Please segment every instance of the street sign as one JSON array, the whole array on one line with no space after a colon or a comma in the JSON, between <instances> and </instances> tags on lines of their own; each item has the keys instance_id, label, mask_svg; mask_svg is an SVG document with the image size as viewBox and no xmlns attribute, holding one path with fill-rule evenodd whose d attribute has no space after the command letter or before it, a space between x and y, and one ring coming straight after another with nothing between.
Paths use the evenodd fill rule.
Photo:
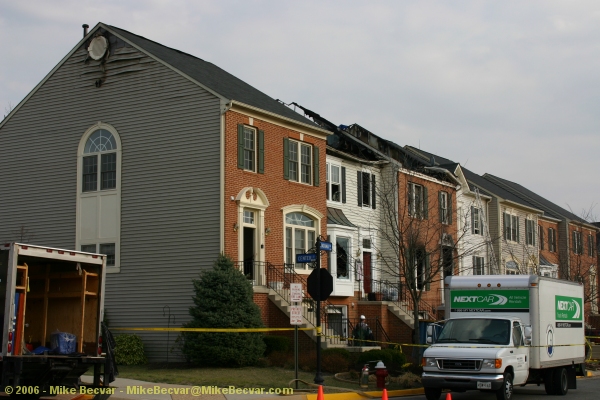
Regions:
<instances>
[{"instance_id":1,"label":"street sign","mask_svg":"<svg viewBox=\"0 0 600 400\"><path fill-rule=\"evenodd\" d=\"M321 241L320 244L320 250L325 251L332 251L332 243L330 242L325 241Z\"/></svg>"},{"instance_id":2,"label":"street sign","mask_svg":"<svg viewBox=\"0 0 600 400\"><path fill-rule=\"evenodd\" d=\"M307 290L311 297L315 300L324 301L329 297L333 290L333 278L327 269L321 268L317 268L319 269L314 269L307 279ZM317 279L321 280L320 281L320 290L317 284ZM316 275L320 273L320 276Z\"/></svg>"},{"instance_id":3,"label":"street sign","mask_svg":"<svg viewBox=\"0 0 600 400\"><path fill-rule=\"evenodd\" d=\"M291 306L290 315L290 324L293 325L302 325L302 306Z\"/></svg>"},{"instance_id":4,"label":"street sign","mask_svg":"<svg viewBox=\"0 0 600 400\"><path fill-rule=\"evenodd\" d=\"M296 257L296 263L306 263L315 262L317 259L317 254L315 253L309 253L307 254L297 254Z\"/></svg>"},{"instance_id":5,"label":"street sign","mask_svg":"<svg viewBox=\"0 0 600 400\"><path fill-rule=\"evenodd\" d=\"M293 302L301 302L303 297L302 292L302 284L298 283L291 283L290 286L290 301Z\"/></svg>"}]
</instances>

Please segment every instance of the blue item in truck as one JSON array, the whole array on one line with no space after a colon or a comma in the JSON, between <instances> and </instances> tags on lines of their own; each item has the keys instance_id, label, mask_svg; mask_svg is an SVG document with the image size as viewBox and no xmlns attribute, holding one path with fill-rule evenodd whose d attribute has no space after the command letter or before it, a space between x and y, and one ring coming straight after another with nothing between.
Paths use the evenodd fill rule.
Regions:
<instances>
[{"instance_id":1,"label":"blue item in truck","mask_svg":"<svg viewBox=\"0 0 600 400\"><path fill-rule=\"evenodd\" d=\"M51 334L50 342L52 351L56 354L66 355L71 354L76 352L76 336L70 333L57 331Z\"/></svg>"},{"instance_id":2,"label":"blue item in truck","mask_svg":"<svg viewBox=\"0 0 600 400\"><path fill-rule=\"evenodd\" d=\"M39 346L30 352L33 354L39 355L40 354L44 354L44 352L50 352L51 349L48 348L43 346Z\"/></svg>"}]
</instances>

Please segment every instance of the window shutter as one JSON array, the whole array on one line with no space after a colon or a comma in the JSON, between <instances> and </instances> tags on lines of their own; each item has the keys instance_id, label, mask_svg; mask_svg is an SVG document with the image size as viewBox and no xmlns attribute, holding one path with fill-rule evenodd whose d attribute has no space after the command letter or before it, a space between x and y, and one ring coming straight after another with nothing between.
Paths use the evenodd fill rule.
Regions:
<instances>
[{"instance_id":1,"label":"window shutter","mask_svg":"<svg viewBox=\"0 0 600 400\"><path fill-rule=\"evenodd\" d=\"M361 171L357 171L357 194L358 206L362 206L363 201L362 200L362 173Z\"/></svg>"},{"instance_id":2,"label":"window shutter","mask_svg":"<svg viewBox=\"0 0 600 400\"><path fill-rule=\"evenodd\" d=\"M263 174L264 174L264 131L260 130L258 132L258 173Z\"/></svg>"},{"instance_id":3,"label":"window shutter","mask_svg":"<svg viewBox=\"0 0 600 400\"><path fill-rule=\"evenodd\" d=\"M517 243L520 243L520 217L516 217L516 229Z\"/></svg>"},{"instance_id":4,"label":"window shutter","mask_svg":"<svg viewBox=\"0 0 600 400\"><path fill-rule=\"evenodd\" d=\"M429 212L428 205L428 192L427 187L423 186L423 217L424 219L428 219L428 210Z\"/></svg>"},{"instance_id":5,"label":"window shutter","mask_svg":"<svg viewBox=\"0 0 600 400\"><path fill-rule=\"evenodd\" d=\"M507 213L503 213L504 227L503 232L504 230L504 240L507 240L508 238L508 234L510 222L510 217Z\"/></svg>"},{"instance_id":6,"label":"window shutter","mask_svg":"<svg viewBox=\"0 0 600 400\"><path fill-rule=\"evenodd\" d=\"M426 282L425 288L426 292L430 290L430 284L432 279L431 275L430 256L428 253L425 256L425 274L424 278Z\"/></svg>"},{"instance_id":7,"label":"window shutter","mask_svg":"<svg viewBox=\"0 0 600 400\"><path fill-rule=\"evenodd\" d=\"M572 231L572 244L573 252L577 254L576 243L575 231Z\"/></svg>"},{"instance_id":8,"label":"window shutter","mask_svg":"<svg viewBox=\"0 0 600 400\"><path fill-rule=\"evenodd\" d=\"M342 191L341 195L342 199L342 203L346 203L346 169L345 167L341 167L341 191Z\"/></svg>"},{"instance_id":9,"label":"window shutter","mask_svg":"<svg viewBox=\"0 0 600 400\"><path fill-rule=\"evenodd\" d=\"M409 182L407 190L408 197L407 200L408 214L412 216L411 213L413 212L412 208L413 204L413 187Z\"/></svg>"},{"instance_id":10,"label":"window shutter","mask_svg":"<svg viewBox=\"0 0 600 400\"><path fill-rule=\"evenodd\" d=\"M372 198L371 203L372 209L376 209L376 179L374 174L372 174L371 177L371 186Z\"/></svg>"},{"instance_id":11,"label":"window shutter","mask_svg":"<svg viewBox=\"0 0 600 400\"><path fill-rule=\"evenodd\" d=\"M313 159L314 165L313 169L314 177L314 186L319 186L320 184L319 163L319 147L315 146L313 148Z\"/></svg>"},{"instance_id":12,"label":"window shutter","mask_svg":"<svg viewBox=\"0 0 600 400\"><path fill-rule=\"evenodd\" d=\"M284 152L283 150L284 158L284 179L289 180L289 138L285 137L287 138L284 138Z\"/></svg>"},{"instance_id":13,"label":"window shutter","mask_svg":"<svg viewBox=\"0 0 600 400\"><path fill-rule=\"evenodd\" d=\"M238 162L238 168L243 169L244 167L244 127L242 124L238 124L238 152L237 156Z\"/></svg>"},{"instance_id":14,"label":"window shutter","mask_svg":"<svg viewBox=\"0 0 600 400\"><path fill-rule=\"evenodd\" d=\"M439 192L438 193L438 202L439 208L438 206L439 216L439 222L443 223L443 216L442 199L443 195L441 191Z\"/></svg>"},{"instance_id":15,"label":"window shutter","mask_svg":"<svg viewBox=\"0 0 600 400\"><path fill-rule=\"evenodd\" d=\"M452 224L452 197L451 193L448 193L448 202L447 206L448 214L448 224Z\"/></svg>"}]
</instances>

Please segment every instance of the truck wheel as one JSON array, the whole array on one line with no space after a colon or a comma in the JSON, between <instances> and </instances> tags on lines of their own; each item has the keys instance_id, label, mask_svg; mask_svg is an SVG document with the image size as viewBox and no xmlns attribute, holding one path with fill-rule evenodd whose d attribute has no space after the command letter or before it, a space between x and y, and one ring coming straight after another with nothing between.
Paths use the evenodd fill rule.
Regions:
<instances>
[{"instance_id":1,"label":"truck wheel","mask_svg":"<svg viewBox=\"0 0 600 400\"><path fill-rule=\"evenodd\" d=\"M544 372L544 384L545 392L549 395L553 395L555 394L554 385L553 374L554 370L551 369Z\"/></svg>"},{"instance_id":2,"label":"truck wheel","mask_svg":"<svg viewBox=\"0 0 600 400\"><path fill-rule=\"evenodd\" d=\"M502 386L496 393L497 400L511 400L513 392L513 375L509 372L505 372L503 381Z\"/></svg>"},{"instance_id":3,"label":"truck wheel","mask_svg":"<svg viewBox=\"0 0 600 400\"><path fill-rule=\"evenodd\" d=\"M568 374L566 368L560 367L554 370L552 381L553 381L554 394L559 395L566 395L568 391Z\"/></svg>"},{"instance_id":4,"label":"truck wheel","mask_svg":"<svg viewBox=\"0 0 600 400\"><path fill-rule=\"evenodd\" d=\"M439 400L439 399L441 395L441 389L439 388L426 388L428 387L424 388L425 396L427 400Z\"/></svg>"}]
</instances>

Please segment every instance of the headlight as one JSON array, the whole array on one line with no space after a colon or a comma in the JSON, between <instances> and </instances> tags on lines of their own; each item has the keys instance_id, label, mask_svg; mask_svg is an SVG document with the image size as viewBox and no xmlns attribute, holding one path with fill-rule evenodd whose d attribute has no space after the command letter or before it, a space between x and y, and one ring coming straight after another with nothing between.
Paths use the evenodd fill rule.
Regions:
<instances>
[{"instance_id":1,"label":"headlight","mask_svg":"<svg viewBox=\"0 0 600 400\"><path fill-rule=\"evenodd\" d=\"M484 359L483 362L483 368L493 368L498 369L502 367L502 359Z\"/></svg>"},{"instance_id":2,"label":"headlight","mask_svg":"<svg viewBox=\"0 0 600 400\"><path fill-rule=\"evenodd\" d=\"M422 359L422 366L425 367L436 367L437 369L437 363L435 358L431 357L425 357L423 358Z\"/></svg>"}]
</instances>

